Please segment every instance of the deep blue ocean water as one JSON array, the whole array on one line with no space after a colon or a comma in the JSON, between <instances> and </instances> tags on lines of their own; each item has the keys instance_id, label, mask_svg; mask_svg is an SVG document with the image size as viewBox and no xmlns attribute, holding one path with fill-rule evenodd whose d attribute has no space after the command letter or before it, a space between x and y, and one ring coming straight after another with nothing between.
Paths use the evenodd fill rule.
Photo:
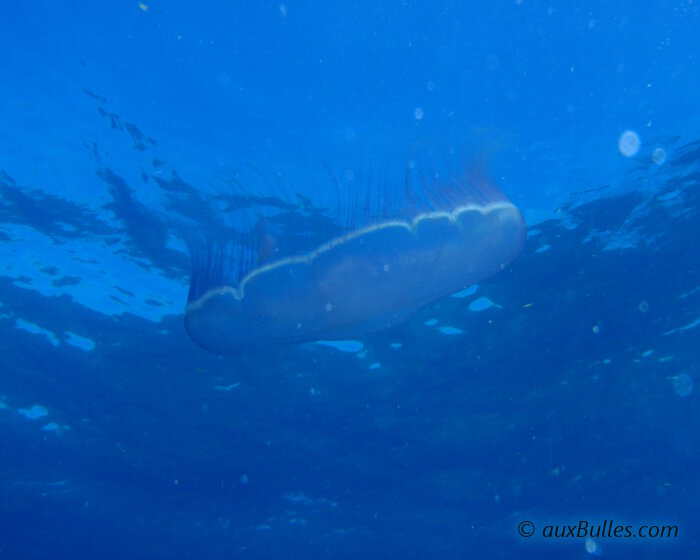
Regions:
<instances>
[{"instance_id":1,"label":"deep blue ocean water","mask_svg":"<svg viewBox=\"0 0 700 560\"><path fill-rule=\"evenodd\" d=\"M700 9L694 1L557 3L523 0L500 2L145 2L5 3L0 9L0 544L0 558L695 558L700 544L700 412L695 384L700 378L700 44ZM399 326L349 341L275 346L261 352L218 357L195 346L182 325L191 270L185 238L188 224L206 225L236 192L258 197L310 192L323 198L336 176L348 192L400 180L417 144L442 148L453 165L487 155L491 175L527 218L528 238L523 254L499 274L457 295L439 300ZM549 526L676 527L671 537L545 536L547 527ZM535 535L518 535L524 521L533 522Z\"/></svg>"}]
</instances>

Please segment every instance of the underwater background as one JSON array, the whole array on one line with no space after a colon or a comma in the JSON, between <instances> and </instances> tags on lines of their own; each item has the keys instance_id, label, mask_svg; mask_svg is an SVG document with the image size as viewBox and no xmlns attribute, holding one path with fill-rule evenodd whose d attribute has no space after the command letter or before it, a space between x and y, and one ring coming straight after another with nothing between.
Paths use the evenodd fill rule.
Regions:
<instances>
[{"instance_id":1,"label":"underwater background","mask_svg":"<svg viewBox=\"0 0 700 560\"><path fill-rule=\"evenodd\" d=\"M700 6L692 0L578 3L513 0L501 2L145 2L2 3L0 99L0 558L695 558L700 541L700 411L694 383L699 379L700 317ZM227 356L205 352L189 338L182 323L191 274L186 232L214 223L242 200L323 198L332 184L351 193L400 183L417 143L442 149L452 166L486 154L493 179L525 215L529 234L522 254L499 274L426 307L399 326L351 340L310 342ZM676 527L670 537L546 536L545 527L582 526ZM532 522L533 536L523 536L524 522Z\"/></svg>"}]
</instances>

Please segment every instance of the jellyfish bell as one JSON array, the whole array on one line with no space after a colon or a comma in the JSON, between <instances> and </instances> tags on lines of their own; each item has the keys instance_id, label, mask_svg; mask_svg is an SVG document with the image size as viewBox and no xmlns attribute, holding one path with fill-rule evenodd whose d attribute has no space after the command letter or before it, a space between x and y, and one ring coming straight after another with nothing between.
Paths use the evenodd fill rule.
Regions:
<instances>
[{"instance_id":1,"label":"jellyfish bell","mask_svg":"<svg viewBox=\"0 0 700 560\"><path fill-rule=\"evenodd\" d=\"M307 202L293 206L280 205L248 226L235 228L239 234L226 243L211 240L193 249L193 275L185 318L186 329L194 341L208 351L223 354L260 350L280 344L313 340L354 338L397 325L428 304L496 274L513 261L524 247L526 227L522 214L480 168L472 167L467 173L443 178L433 170L414 184L410 175L423 174L409 166L402 191L366 188L352 191L339 199L335 209L314 207ZM259 203L253 214L261 212Z\"/></svg>"}]
</instances>

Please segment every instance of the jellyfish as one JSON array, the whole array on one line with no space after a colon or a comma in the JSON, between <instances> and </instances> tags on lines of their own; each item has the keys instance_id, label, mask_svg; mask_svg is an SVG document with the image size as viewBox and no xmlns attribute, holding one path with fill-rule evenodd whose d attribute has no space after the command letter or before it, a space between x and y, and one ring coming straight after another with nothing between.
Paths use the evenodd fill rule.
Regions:
<instances>
[{"instance_id":1,"label":"jellyfish","mask_svg":"<svg viewBox=\"0 0 700 560\"><path fill-rule=\"evenodd\" d=\"M376 173L346 173L341 182L333 177L319 192L334 193L334 203L320 203L292 188L291 194L270 196L231 194L219 198L229 219L225 227L213 227L197 240L189 241L193 270L185 316L186 331L199 346L214 353L227 354L264 350L279 345L311 341L355 338L398 325L429 304L487 278L506 268L522 251L527 231L521 212L503 193L481 165L471 165L459 173L438 172L433 166L419 167L411 159L400 182L372 180Z\"/></svg>"}]
</instances>

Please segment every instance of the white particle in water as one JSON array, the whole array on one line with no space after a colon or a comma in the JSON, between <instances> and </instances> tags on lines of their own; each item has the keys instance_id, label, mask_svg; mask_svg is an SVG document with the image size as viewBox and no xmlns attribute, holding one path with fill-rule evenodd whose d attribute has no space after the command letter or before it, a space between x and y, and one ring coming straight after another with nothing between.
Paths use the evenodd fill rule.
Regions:
<instances>
[{"instance_id":1,"label":"white particle in water","mask_svg":"<svg viewBox=\"0 0 700 560\"><path fill-rule=\"evenodd\" d=\"M639 136L634 131L628 130L623 132L618 141L618 147L621 154L626 157L632 157L638 153L641 143Z\"/></svg>"},{"instance_id":2,"label":"white particle in water","mask_svg":"<svg viewBox=\"0 0 700 560\"><path fill-rule=\"evenodd\" d=\"M662 165L666 160L667 156L666 151L662 148L656 148L652 154L652 161L658 165Z\"/></svg>"},{"instance_id":3,"label":"white particle in water","mask_svg":"<svg viewBox=\"0 0 700 560\"><path fill-rule=\"evenodd\" d=\"M693 383L692 378L687 373L682 373L672 377L673 386L675 393L679 396L684 398L688 396L692 393L693 387Z\"/></svg>"}]
</instances>

